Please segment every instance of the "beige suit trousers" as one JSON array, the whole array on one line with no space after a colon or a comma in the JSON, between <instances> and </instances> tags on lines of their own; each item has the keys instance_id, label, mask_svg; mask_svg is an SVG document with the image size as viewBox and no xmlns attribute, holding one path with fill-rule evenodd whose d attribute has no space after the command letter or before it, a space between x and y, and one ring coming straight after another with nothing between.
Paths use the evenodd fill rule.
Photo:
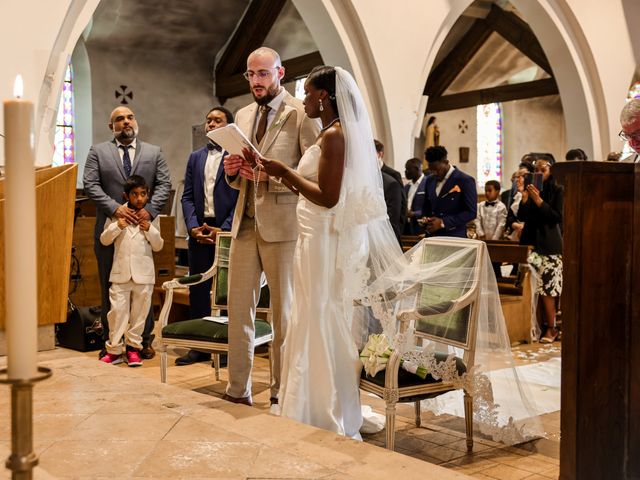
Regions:
<instances>
[{"instance_id":1,"label":"beige suit trousers","mask_svg":"<svg viewBox=\"0 0 640 480\"><path fill-rule=\"evenodd\" d=\"M245 216L231 245L230 254L229 287L229 357L228 361L229 381L226 394L239 398L251 396L251 374L254 352L255 326L254 321L260 293L260 277L264 270L270 291L272 315L273 339L271 351L272 359L272 383L270 387L271 397L277 397L281 375L281 351L287 325L291 312L291 305L293 294L293 257L296 241L266 242L255 228L254 219Z\"/></svg>"}]
</instances>

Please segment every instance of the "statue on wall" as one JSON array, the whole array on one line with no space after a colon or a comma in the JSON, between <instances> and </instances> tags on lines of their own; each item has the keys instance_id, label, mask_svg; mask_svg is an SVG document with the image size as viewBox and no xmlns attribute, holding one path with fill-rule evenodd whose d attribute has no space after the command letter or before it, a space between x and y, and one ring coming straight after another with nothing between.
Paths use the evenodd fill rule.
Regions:
<instances>
[{"instance_id":1,"label":"statue on wall","mask_svg":"<svg viewBox=\"0 0 640 480\"><path fill-rule=\"evenodd\" d=\"M430 116L427 122L425 129L425 143L424 150L426 151L427 148L440 145L440 135L439 128L436 122L436 116ZM423 171L426 171L428 167L427 161L423 157Z\"/></svg>"}]
</instances>

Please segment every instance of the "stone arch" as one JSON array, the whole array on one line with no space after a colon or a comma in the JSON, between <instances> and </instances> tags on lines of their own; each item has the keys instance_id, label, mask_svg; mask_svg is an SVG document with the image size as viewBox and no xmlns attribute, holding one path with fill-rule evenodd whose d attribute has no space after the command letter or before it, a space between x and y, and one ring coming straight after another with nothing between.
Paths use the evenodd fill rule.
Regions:
<instances>
[{"instance_id":1,"label":"stone arch","mask_svg":"<svg viewBox=\"0 0 640 480\"><path fill-rule=\"evenodd\" d=\"M533 30L543 48L551 65L557 83L564 112L567 139L568 145L582 145L591 159L606 158L610 146L608 117L605 100L601 82L591 49L581 28L566 0L510 0ZM448 14L441 23L438 33L427 56L422 72L422 80L424 85L433 66L434 61L447 35L464 10L472 4L474 0L461 0L452 3Z\"/></svg>"}]
</instances>

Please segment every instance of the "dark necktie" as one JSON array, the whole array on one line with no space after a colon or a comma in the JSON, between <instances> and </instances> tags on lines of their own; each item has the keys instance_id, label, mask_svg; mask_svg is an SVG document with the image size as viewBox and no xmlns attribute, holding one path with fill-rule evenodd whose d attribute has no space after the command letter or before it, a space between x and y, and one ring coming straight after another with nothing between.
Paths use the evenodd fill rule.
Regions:
<instances>
[{"instance_id":1,"label":"dark necktie","mask_svg":"<svg viewBox=\"0 0 640 480\"><path fill-rule=\"evenodd\" d=\"M259 119L258 126L256 132L256 141L259 145L266 132L267 128L267 123L269 110L272 108L267 105L265 105L260 107L261 115Z\"/></svg>"},{"instance_id":2,"label":"dark necktie","mask_svg":"<svg viewBox=\"0 0 640 480\"><path fill-rule=\"evenodd\" d=\"M124 151L122 162L123 160L123 166L126 177L129 178L131 174L132 167L131 160L129 155L129 151L130 145L120 145L119 149L120 148L123 149L123 153Z\"/></svg>"},{"instance_id":3,"label":"dark necktie","mask_svg":"<svg viewBox=\"0 0 640 480\"><path fill-rule=\"evenodd\" d=\"M208 152L209 151L220 151L222 150L220 146L212 142L208 142L207 145Z\"/></svg>"},{"instance_id":4,"label":"dark necktie","mask_svg":"<svg viewBox=\"0 0 640 480\"><path fill-rule=\"evenodd\" d=\"M492 202L486 201L485 204L487 207L491 207L495 206L497 202L495 201Z\"/></svg>"}]
</instances>

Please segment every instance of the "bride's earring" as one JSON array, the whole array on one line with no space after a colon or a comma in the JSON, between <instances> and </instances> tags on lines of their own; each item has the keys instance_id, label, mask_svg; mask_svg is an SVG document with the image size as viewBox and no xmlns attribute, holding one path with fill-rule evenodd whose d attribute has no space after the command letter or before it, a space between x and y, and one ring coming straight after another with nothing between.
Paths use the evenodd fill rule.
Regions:
<instances>
[{"instance_id":1,"label":"bride's earring","mask_svg":"<svg viewBox=\"0 0 640 480\"><path fill-rule=\"evenodd\" d=\"M320 99L319 102L320 106L319 104L319 111L321 112L325 111L324 110L322 99Z\"/></svg>"}]
</instances>

